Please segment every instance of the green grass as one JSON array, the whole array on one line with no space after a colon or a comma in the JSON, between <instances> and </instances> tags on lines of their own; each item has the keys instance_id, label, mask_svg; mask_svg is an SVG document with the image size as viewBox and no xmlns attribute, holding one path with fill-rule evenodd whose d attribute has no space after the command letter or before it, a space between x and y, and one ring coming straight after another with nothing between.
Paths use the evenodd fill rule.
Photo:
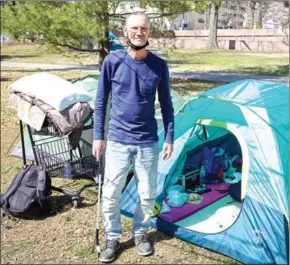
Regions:
<instances>
[{"instance_id":1,"label":"green grass","mask_svg":"<svg viewBox=\"0 0 290 265\"><path fill-rule=\"evenodd\" d=\"M211 71L215 71L233 73L253 74L262 75L266 75L287 76L289 73L289 53L275 53L247 52L227 50L202 50L182 49L178 49L168 54L167 61L171 69L182 71L199 71L204 72Z\"/></svg>"},{"instance_id":2,"label":"green grass","mask_svg":"<svg viewBox=\"0 0 290 265\"><path fill-rule=\"evenodd\" d=\"M49 64L56 64L79 65L96 65L98 62L98 54L87 53L73 52L53 52L47 49L45 46L37 44L26 44L17 43L15 44L1 44L1 60L5 61L18 62L42 63Z\"/></svg>"},{"instance_id":3,"label":"green grass","mask_svg":"<svg viewBox=\"0 0 290 265\"><path fill-rule=\"evenodd\" d=\"M282 76L289 76L289 53L283 53L248 52L231 50L210 50L176 49L169 52L169 54L166 58L170 68L179 71L199 71L203 72L210 71L215 71L233 73ZM45 47L38 44L1 44L1 60L5 61L20 62L27 62L53 64L86 65L96 65L98 61L98 55L96 54L73 52L60 53L47 51Z\"/></svg>"},{"instance_id":4,"label":"green grass","mask_svg":"<svg viewBox=\"0 0 290 265\"><path fill-rule=\"evenodd\" d=\"M179 94L186 98L197 95L197 94L210 89L224 84L224 83L215 82L197 81L188 80L180 79L172 79L171 82L171 88L177 91L178 91Z\"/></svg>"},{"instance_id":5,"label":"green grass","mask_svg":"<svg viewBox=\"0 0 290 265\"><path fill-rule=\"evenodd\" d=\"M74 251L73 249L74 256L81 257L85 257L89 255L89 253L90 255L92 250L91 247L87 246L83 247L75 247Z\"/></svg>"}]
</instances>

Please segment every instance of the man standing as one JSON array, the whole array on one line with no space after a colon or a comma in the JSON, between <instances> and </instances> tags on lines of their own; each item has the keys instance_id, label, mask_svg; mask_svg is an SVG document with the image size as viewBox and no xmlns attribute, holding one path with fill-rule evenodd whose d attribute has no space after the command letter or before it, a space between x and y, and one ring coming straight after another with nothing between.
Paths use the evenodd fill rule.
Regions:
<instances>
[{"instance_id":1,"label":"man standing","mask_svg":"<svg viewBox=\"0 0 290 265\"><path fill-rule=\"evenodd\" d=\"M142 12L135 12L127 17L124 34L128 39L128 49L114 52L106 57L103 64L95 103L93 155L99 160L104 149L104 127L107 101L110 93L112 98L111 105L111 111L105 160L105 173L102 196L103 200L104 229L106 244L98 259L103 262L110 262L114 260L116 252L120 246L119 240L122 233L119 202L121 197L121 192L125 184L129 169L133 166L137 189L140 199L140 203L136 208L132 232L139 255L146 256L152 254L152 247L148 240L147 234L154 205L157 185L158 153L158 146L157 123L155 117L155 97L157 92L162 114L165 134L163 150L163 159L170 159L173 149L174 125L174 112L170 92L168 67L165 61L147 50L150 29L149 20L146 14Z\"/></svg>"}]
</instances>

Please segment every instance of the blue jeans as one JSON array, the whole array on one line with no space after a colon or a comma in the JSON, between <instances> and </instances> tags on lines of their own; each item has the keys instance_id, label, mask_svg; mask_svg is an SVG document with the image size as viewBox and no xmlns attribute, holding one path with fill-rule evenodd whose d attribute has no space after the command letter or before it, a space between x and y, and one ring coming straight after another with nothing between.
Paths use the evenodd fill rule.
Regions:
<instances>
[{"instance_id":1,"label":"blue jeans","mask_svg":"<svg viewBox=\"0 0 290 265\"><path fill-rule=\"evenodd\" d=\"M151 143L133 144L126 144L110 141L108 141L106 151L105 173L102 196L103 202L104 229L106 240L119 239L122 233L122 229L120 211L120 203L121 193L126 181L129 170L133 166L135 172L134 176L137 184L137 189L140 199L139 204L137 205L134 217L134 222L132 230L133 234L147 233L150 223L151 216L154 206L157 184L158 156L158 142Z\"/></svg>"}]
</instances>

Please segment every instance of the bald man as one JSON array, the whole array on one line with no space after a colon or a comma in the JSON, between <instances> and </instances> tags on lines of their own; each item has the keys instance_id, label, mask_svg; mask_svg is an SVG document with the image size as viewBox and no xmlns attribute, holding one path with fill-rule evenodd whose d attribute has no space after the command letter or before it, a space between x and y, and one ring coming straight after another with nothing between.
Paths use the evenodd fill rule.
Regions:
<instances>
[{"instance_id":1,"label":"bald man","mask_svg":"<svg viewBox=\"0 0 290 265\"><path fill-rule=\"evenodd\" d=\"M110 118L105 157L105 173L102 196L103 202L104 229L106 244L98 259L103 262L110 262L114 260L117 252L120 248L120 240L122 232L119 203L129 170L133 167L137 191L140 199L135 211L132 233L139 255L146 256L152 254L153 250L147 234L150 224L151 215L153 211L157 185L158 147L157 122L155 118L155 97L157 92L162 114L165 134L163 148L163 159L169 159L173 151L174 123L174 112L170 93L169 74L167 63L162 59L145 49L149 45L148 40L151 33L148 16L142 12L135 12L127 17L124 29L124 34L128 39L128 49L114 52L106 57L102 66L98 89L95 102L94 117L94 131L93 154L99 160L105 147L104 128L107 102L110 92L112 96Z\"/></svg>"}]
</instances>

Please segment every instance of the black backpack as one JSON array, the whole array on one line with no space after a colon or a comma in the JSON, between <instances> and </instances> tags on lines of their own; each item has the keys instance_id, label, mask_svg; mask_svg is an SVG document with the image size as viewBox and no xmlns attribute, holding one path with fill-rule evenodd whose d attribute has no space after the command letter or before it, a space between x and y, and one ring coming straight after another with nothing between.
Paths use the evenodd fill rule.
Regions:
<instances>
[{"instance_id":1,"label":"black backpack","mask_svg":"<svg viewBox=\"0 0 290 265\"><path fill-rule=\"evenodd\" d=\"M48 175L46 171L39 166L32 164L30 165L24 165L13 179L7 190L1 197L1 207L4 212L9 215L17 217L37 217L41 215L48 210L47 207L47 198L51 193L51 179Z\"/></svg>"}]
</instances>

